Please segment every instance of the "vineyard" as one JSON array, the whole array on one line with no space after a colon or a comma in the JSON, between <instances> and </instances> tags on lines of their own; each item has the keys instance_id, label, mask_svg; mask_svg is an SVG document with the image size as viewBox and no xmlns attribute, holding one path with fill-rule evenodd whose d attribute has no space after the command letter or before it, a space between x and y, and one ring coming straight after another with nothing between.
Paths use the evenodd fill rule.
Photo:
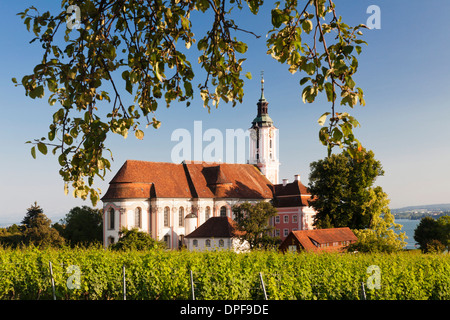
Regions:
<instances>
[{"instance_id":1,"label":"vineyard","mask_svg":"<svg viewBox=\"0 0 450 320\"><path fill-rule=\"evenodd\" d=\"M394 254L283 254L276 252L252 252L244 255L226 251L214 252L163 251L135 252L117 252L100 249L55 249L41 250L28 248L19 250L0 249L0 299L46 299L68 300L145 299L192 299L222 299L226 300L245 299L332 299L336 300L365 298L369 300L390 299L450 299L450 254L413 254L406 252ZM379 286L370 288L370 282L375 275L369 271L371 265L379 269Z\"/></svg>"}]
</instances>

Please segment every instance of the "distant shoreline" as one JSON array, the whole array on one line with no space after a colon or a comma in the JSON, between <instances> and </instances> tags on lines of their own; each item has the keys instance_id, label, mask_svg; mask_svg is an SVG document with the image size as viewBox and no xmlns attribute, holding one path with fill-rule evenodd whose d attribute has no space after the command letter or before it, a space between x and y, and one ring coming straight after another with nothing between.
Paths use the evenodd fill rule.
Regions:
<instances>
[{"instance_id":1,"label":"distant shoreline","mask_svg":"<svg viewBox=\"0 0 450 320\"><path fill-rule=\"evenodd\" d=\"M445 211L443 212L405 212L393 213L395 219L419 220L425 217L431 217L435 219L437 219L441 217L442 216L450 215L450 211Z\"/></svg>"}]
</instances>

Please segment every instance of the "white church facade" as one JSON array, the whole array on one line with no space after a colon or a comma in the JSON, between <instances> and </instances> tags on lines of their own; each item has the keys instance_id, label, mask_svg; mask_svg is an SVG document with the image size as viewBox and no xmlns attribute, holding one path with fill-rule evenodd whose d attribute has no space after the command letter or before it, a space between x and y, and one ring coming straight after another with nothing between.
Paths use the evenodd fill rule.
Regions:
<instances>
[{"instance_id":1,"label":"white church facade","mask_svg":"<svg viewBox=\"0 0 450 320\"><path fill-rule=\"evenodd\" d=\"M232 207L236 204L246 202L272 201L280 215L271 221L275 229L274 236L279 236L283 240L289 231L312 229L312 219L315 213L308 204L310 194L298 177L290 184L285 179L282 184L278 184L279 176L278 131L268 113L268 103L264 96L263 79L261 97L257 103L258 111L250 129L250 141L249 160L247 164L192 162L173 163L127 160L111 181L106 194L102 197L104 217L104 226L103 239L105 247L118 240L122 228L135 228L148 233L155 239L165 241L168 248L176 249L188 244L192 246L200 240L206 243L206 238L198 239L186 237L212 217L226 217L233 220Z\"/></svg>"}]
</instances>

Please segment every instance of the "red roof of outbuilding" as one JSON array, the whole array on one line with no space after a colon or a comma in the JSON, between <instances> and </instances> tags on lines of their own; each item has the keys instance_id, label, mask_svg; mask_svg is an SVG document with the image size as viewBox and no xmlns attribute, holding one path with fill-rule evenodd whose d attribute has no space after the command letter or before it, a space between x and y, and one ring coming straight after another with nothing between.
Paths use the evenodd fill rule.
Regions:
<instances>
[{"instance_id":1,"label":"red roof of outbuilding","mask_svg":"<svg viewBox=\"0 0 450 320\"><path fill-rule=\"evenodd\" d=\"M357 238L351 230L350 228L346 227L340 228L319 229L307 230L302 230L292 231L280 245L280 250L285 250L294 239L295 238L301 245L306 251L331 251L340 250L344 247L342 245L336 246L331 245L329 246L324 246L320 247L319 245L326 244L332 244L335 242L339 242L348 241L353 242L357 240Z\"/></svg>"}]
</instances>

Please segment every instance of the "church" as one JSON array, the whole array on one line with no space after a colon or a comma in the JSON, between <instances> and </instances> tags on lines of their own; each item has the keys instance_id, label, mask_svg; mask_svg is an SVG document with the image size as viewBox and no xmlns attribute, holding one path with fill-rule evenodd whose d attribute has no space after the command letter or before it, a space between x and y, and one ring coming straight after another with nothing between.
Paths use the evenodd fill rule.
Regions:
<instances>
[{"instance_id":1,"label":"church","mask_svg":"<svg viewBox=\"0 0 450 320\"><path fill-rule=\"evenodd\" d=\"M135 228L151 234L153 238L164 241L168 248L176 249L186 244L186 237L212 217L227 217L233 219L232 207L237 204L247 202L271 201L278 211L278 215L269 222L274 226L274 236L279 236L283 241L291 231L313 229L313 219L316 212L307 204L311 196L300 180L300 175L296 175L291 183L286 178L279 184L279 170L280 164L277 151L278 131L268 113L268 102L264 95L264 79L261 79L261 96L257 104L257 114L250 129L249 161L245 164L196 162L184 161L180 163L153 162L149 161L127 160L110 182L108 190L102 198L104 217L103 243L105 247L119 239L119 231L124 227L129 229Z\"/></svg>"}]
</instances>

